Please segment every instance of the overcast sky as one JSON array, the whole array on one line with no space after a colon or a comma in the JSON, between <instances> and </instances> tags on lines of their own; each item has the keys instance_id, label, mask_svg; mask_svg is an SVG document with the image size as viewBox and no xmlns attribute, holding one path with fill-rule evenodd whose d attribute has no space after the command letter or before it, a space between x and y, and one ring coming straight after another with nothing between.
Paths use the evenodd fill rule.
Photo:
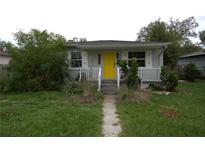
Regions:
<instances>
[{"instance_id":1,"label":"overcast sky","mask_svg":"<svg viewBox=\"0 0 205 154\"><path fill-rule=\"evenodd\" d=\"M197 31L205 30L205 14L203 0L185 1L175 0L177 1L154 0L150 1L146 0L141 1L133 0L0 0L0 13L1 17L0 28L0 38L4 40L12 41L12 33L16 32L20 29L27 31L32 28L36 28L42 30L47 30L50 32L59 33L63 35L68 39L72 39L74 37L84 37L88 40L101 40L105 39L112 40L110 39L121 40L135 40L137 34L142 26L144 26L160 17L163 21L168 21L170 17L184 19L190 16L195 16L200 26L197 29Z\"/></svg>"}]
</instances>

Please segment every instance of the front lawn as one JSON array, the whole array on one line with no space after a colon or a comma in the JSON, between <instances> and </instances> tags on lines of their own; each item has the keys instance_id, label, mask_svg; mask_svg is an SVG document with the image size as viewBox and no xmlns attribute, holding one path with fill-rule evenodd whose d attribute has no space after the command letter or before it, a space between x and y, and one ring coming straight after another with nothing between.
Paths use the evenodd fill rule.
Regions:
<instances>
[{"instance_id":1,"label":"front lawn","mask_svg":"<svg viewBox=\"0 0 205 154\"><path fill-rule=\"evenodd\" d=\"M205 82L203 81L193 83L180 83L178 87L178 94L174 93L167 95L151 94L150 103L139 103L135 102L123 101L117 103L117 107L118 113L120 117L123 131L122 130L121 136L205 136Z\"/></svg>"},{"instance_id":2,"label":"front lawn","mask_svg":"<svg viewBox=\"0 0 205 154\"><path fill-rule=\"evenodd\" d=\"M66 96L61 92L30 92L32 93L10 94L4 95L0 95L0 136L100 136L101 134L102 113L101 100L93 104L81 104L76 100L75 100L70 97Z\"/></svg>"}]
</instances>

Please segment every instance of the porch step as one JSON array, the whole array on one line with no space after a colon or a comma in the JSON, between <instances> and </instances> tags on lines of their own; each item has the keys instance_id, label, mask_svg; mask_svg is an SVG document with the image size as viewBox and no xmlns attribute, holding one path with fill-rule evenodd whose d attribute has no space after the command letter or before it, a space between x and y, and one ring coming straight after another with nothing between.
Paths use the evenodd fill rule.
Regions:
<instances>
[{"instance_id":1,"label":"porch step","mask_svg":"<svg viewBox=\"0 0 205 154\"><path fill-rule=\"evenodd\" d=\"M115 94L117 91L117 81L115 80L102 80L101 89L101 91L105 94Z\"/></svg>"}]
</instances>

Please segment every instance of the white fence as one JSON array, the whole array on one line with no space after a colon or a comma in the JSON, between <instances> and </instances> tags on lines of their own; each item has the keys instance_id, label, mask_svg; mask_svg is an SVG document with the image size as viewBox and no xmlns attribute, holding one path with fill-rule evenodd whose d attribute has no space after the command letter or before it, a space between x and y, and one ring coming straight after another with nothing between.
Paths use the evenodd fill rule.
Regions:
<instances>
[{"instance_id":1,"label":"white fence","mask_svg":"<svg viewBox=\"0 0 205 154\"><path fill-rule=\"evenodd\" d=\"M70 68L70 75L71 79L85 80L90 81L98 81L99 71L101 71L100 68Z\"/></svg>"},{"instance_id":2,"label":"white fence","mask_svg":"<svg viewBox=\"0 0 205 154\"><path fill-rule=\"evenodd\" d=\"M154 82L158 81L161 81L160 78L161 69L159 68L153 68L143 67L139 67L138 72L139 76L142 81L156 81Z\"/></svg>"}]
</instances>

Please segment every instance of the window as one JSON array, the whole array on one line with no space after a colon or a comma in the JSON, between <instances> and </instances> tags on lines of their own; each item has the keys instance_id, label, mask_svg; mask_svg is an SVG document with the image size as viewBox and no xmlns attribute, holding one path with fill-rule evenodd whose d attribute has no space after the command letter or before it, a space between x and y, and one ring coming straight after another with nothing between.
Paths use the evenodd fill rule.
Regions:
<instances>
[{"instance_id":1,"label":"window","mask_svg":"<svg viewBox=\"0 0 205 154\"><path fill-rule=\"evenodd\" d=\"M78 51L73 51L75 52L71 52L71 67L82 67L82 53Z\"/></svg>"},{"instance_id":2,"label":"window","mask_svg":"<svg viewBox=\"0 0 205 154\"><path fill-rule=\"evenodd\" d=\"M101 54L98 54L98 63L100 66L101 62Z\"/></svg>"},{"instance_id":3,"label":"window","mask_svg":"<svg viewBox=\"0 0 205 154\"><path fill-rule=\"evenodd\" d=\"M130 67L131 60L134 58L136 58L137 61L139 66L141 67L145 67L145 52L129 52L128 55L128 64Z\"/></svg>"}]
</instances>

